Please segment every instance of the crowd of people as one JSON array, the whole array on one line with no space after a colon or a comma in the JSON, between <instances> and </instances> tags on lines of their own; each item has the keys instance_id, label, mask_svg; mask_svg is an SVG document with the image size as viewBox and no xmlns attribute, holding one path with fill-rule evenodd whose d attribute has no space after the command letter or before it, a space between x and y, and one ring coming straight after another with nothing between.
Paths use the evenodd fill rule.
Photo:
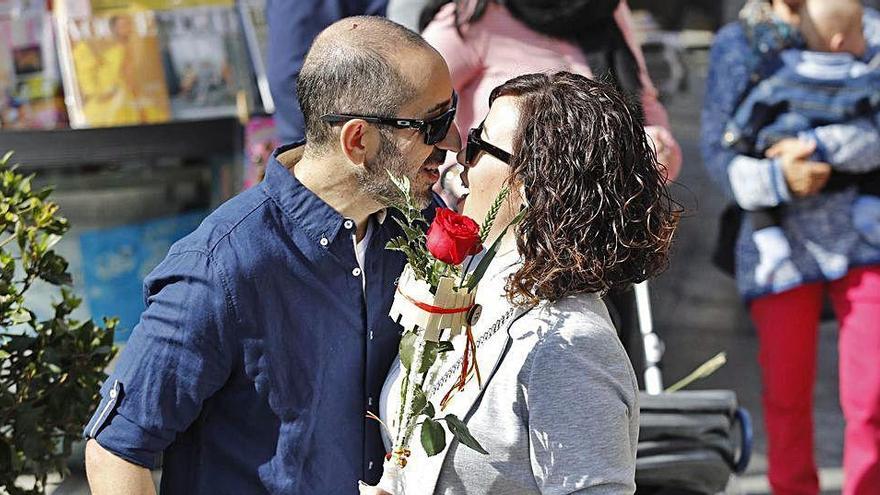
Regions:
<instances>
[{"instance_id":1,"label":"crowd of people","mask_svg":"<svg viewBox=\"0 0 880 495\"><path fill-rule=\"evenodd\" d=\"M500 246L476 298L485 314L474 326L483 369L492 370L483 388L454 406L490 453L485 456L451 441L436 458L415 452L403 483L406 493L634 493L639 414L638 389L633 368L601 297L620 308L631 307L630 286L663 272L680 212L666 189L682 168L682 154L645 63L626 0L268 0L270 77L282 145L268 162L265 181L222 206L194 233L177 244L145 283L147 308L102 393L103 400L86 428L88 475L94 493L151 493L150 469L163 462L162 490L172 493L338 493L378 494L385 453L378 417L388 423L389 391L399 389L401 376L394 373L400 331L387 316L404 259L384 249L398 228L385 200L394 190L387 173L407 177L423 205L445 205L482 223L489 216L517 227L489 233ZM812 417L818 323L824 294L829 293L839 322L840 395L845 421L845 494L871 494L880 490L880 88L880 14L855 0L749 0L736 21L719 30L712 47L702 119L701 148L704 166L731 204L721 223L718 263L732 274L759 336L770 481L774 494L819 494ZM493 201L505 187L511 192L493 213Z\"/></svg>"}]
</instances>

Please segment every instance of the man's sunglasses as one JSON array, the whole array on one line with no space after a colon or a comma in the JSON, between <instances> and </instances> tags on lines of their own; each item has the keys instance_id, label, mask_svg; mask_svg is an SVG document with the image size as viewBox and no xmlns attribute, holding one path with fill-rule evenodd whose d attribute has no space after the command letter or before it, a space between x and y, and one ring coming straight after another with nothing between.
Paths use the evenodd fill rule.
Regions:
<instances>
[{"instance_id":1,"label":"man's sunglasses","mask_svg":"<svg viewBox=\"0 0 880 495\"><path fill-rule=\"evenodd\" d=\"M511 154L483 140L481 136L483 129L483 122L477 128L473 128L469 130L467 144L465 150L465 161L464 165L471 166L473 165L480 152L485 152L504 162L509 164L511 159Z\"/></svg>"},{"instance_id":2,"label":"man's sunglasses","mask_svg":"<svg viewBox=\"0 0 880 495\"><path fill-rule=\"evenodd\" d=\"M328 123L341 123L356 119L364 120L369 123L385 125L401 129L415 129L424 135L425 144L433 145L443 140L446 136L454 120L457 108L457 94L453 92L451 108L441 115L429 120L368 116L349 114L327 114L322 116L321 120Z\"/></svg>"}]
</instances>

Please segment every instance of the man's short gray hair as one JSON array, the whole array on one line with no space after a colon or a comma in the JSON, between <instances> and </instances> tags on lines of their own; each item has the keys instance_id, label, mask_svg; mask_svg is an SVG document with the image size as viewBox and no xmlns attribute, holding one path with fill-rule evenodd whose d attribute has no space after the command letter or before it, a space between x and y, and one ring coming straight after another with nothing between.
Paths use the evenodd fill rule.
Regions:
<instances>
[{"instance_id":1,"label":"man's short gray hair","mask_svg":"<svg viewBox=\"0 0 880 495\"><path fill-rule=\"evenodd\" d=\"M298 96L305 121L307 141L311 147L322 148L331 142L334 137L331 125L322 121L321 117L326 114L339 113L393 117L403 105L414 97L417 89L400 71L398 62L392 57L407 49L432 49L419 35L389 20L379 17L360 16L347 18L332 25L319 34L309 51L297 81Z\"/></svg>"}]
</instances>

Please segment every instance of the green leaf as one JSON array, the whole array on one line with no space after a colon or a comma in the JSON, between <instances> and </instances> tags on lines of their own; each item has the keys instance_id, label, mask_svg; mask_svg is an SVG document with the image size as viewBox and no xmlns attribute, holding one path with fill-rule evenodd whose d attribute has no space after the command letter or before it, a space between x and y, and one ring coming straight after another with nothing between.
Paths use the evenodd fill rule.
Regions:
<instances>
[{"instance_id":1,"label":"green leaf","mask_svg":"<svg viewBox=\"0 0 880 495\"><path fill-rule=\"evenodd\" d=\"M423 414L429 418L433 418L435 414L435 410L434 407L431 402L427 402L425 406L422 411L422 415Z\"/></svg>"},{"instance_id":2,"label":"green leaf","mask_svg":"<svg viewBox=\"0 0 880 495\"><path fill-rule=\"evenodd\" d=\"M424 393L418 385L414 384L413 396L412 411L415 411L418 415L423 410L428 402L426 397Z\"/></svg>"},{"instance_id":3,"label":"green leaf","mask_svg":"<svg viewBox=\"0 0 880 495\"><path fill-rule=\"evenodd\" d=\"M425 344L425 348L423 353L423 357L419 371L420 373L424 373L428 371L437 359L439 344L436 342L427 341Z\"/></svg>"},{"instance_id":4,"label":"green leaf","mask_svg":"<svg viewBox=\"0 0 880 495\"><path fill-rule=\"evenodd\" d=\"M451 341L440 341L438 344L438 353L443 353L447 352L452 351L454 350L454 346Z\"/></svg>"},{"instance_id":5,"label":"green leaf","mask_svg":"<svg viewBox=\"0 0 880 495\"><path fill-rule=\"evenodd\" d=\"M8 315L10 322L15 325L21 324L29 322L33 319L33 315L26 308L20 307Z\"/></svg>"},{"instance_id":6,"label":"green leaf","mask_svg":"<svg viewBox=\"0 0 880 495\"><path fill-rule=\"evenodd\" d=\"M475 269L466 285L469 291L473 290L482 278L496 254L500 242L505 236L510 227L515 225L522 220L527 209L523 208L511 221L503 230L487 251Z\"/></svg>"},{"instance_id":7,"label":"green leaf","mask_svg":"<svg viewBox=\"0 0 880 495\"><path fill-rule=\"evenodd\" d=\"M415 351L415 347L417 342L417 336L415 332L409 331L402 336L399 347L399 351L401 364L407 370L411 369ZM436 360L439 346L437 342L425 342L425 347L420 365L418 369L418 373L423 373L429 370Z\"/></svg>"},{"instance_id":8,"label":"green leaf","mask_svg":"<svg viewBox=\"0 0 880 495\"><path fill-rule=\"evenodd\" d=\"M72 281L71 275L68 272L68 262L58 255L53 251L48 251L40 260L38 266L38 276L47 282L54 285L69 285Z\"/></svg>"},{"instance_id":9,"label":"green leaf","mask_svg":"<svg viewBox=\"0 0 880 495\"><path fill-rule=\"evenodd\" d=\"M482 454L489 454L471 434L464 423L454 415L448 414L445 418L450 431L455 437L460 442L466 446Z\"/></svg>"},{"instance_id":10,"label":"green leaf","mask_svg":"<svg viewBox=\"0 0 880 495\"><path fill-rule=\"evenodd\" d=\"M421 442L424 449L428 456L433 456L442 452L446 445L445 431L442 425L438 422L431 419L427 419L422 423L421 436Z\"/></svg>"},{"instance_id":11,"label":"green leaf","mask_svg":"<svg viewBox=\"0 0 880 495\"><path fill-rule=\"evenodd\" d=\"M415 344L417 336L413 331L408 331L402 337L399 346L399 352L401 364L404 369L409 370L412 364L414 351L415 351Z\"/></svg>"}]
</instances>

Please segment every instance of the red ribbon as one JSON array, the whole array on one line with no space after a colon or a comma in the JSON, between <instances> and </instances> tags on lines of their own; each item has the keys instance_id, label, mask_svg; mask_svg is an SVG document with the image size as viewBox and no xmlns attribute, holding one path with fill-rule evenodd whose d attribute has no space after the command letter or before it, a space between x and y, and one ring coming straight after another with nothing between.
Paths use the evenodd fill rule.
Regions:
<instances>
[{"instance_id":1,"label":"red ribbon","mask_svg":"<svg viewBox=\"0 0 880 495\"><path fill-rule=\"evenodd\" d=\"M482 388L481 377L476 357L476 353L477 347L473 336L471 324L468 324L466 328L466 344L462 361L462 366L461 373L458 379L447 392L441 400L440 405L441 411L445 410L454 395L458 391L463 391L465 386L475 373L477 378L479 387Z\"/></svg>"},{"instance_id":2,"label":"red ribbon","mask_svg":"<svg viewBox=\"0 0 880 495\"><path fill-rule=\"evenodd\" d=\"M458 308L444 308L427 304L416 300L410 297L401 291L398 286L398 292L407 300L419 308L431 314L439 314L443 315L448 314L454 314L468 312L474 305Z\"/></svg>"}]
</instances>

